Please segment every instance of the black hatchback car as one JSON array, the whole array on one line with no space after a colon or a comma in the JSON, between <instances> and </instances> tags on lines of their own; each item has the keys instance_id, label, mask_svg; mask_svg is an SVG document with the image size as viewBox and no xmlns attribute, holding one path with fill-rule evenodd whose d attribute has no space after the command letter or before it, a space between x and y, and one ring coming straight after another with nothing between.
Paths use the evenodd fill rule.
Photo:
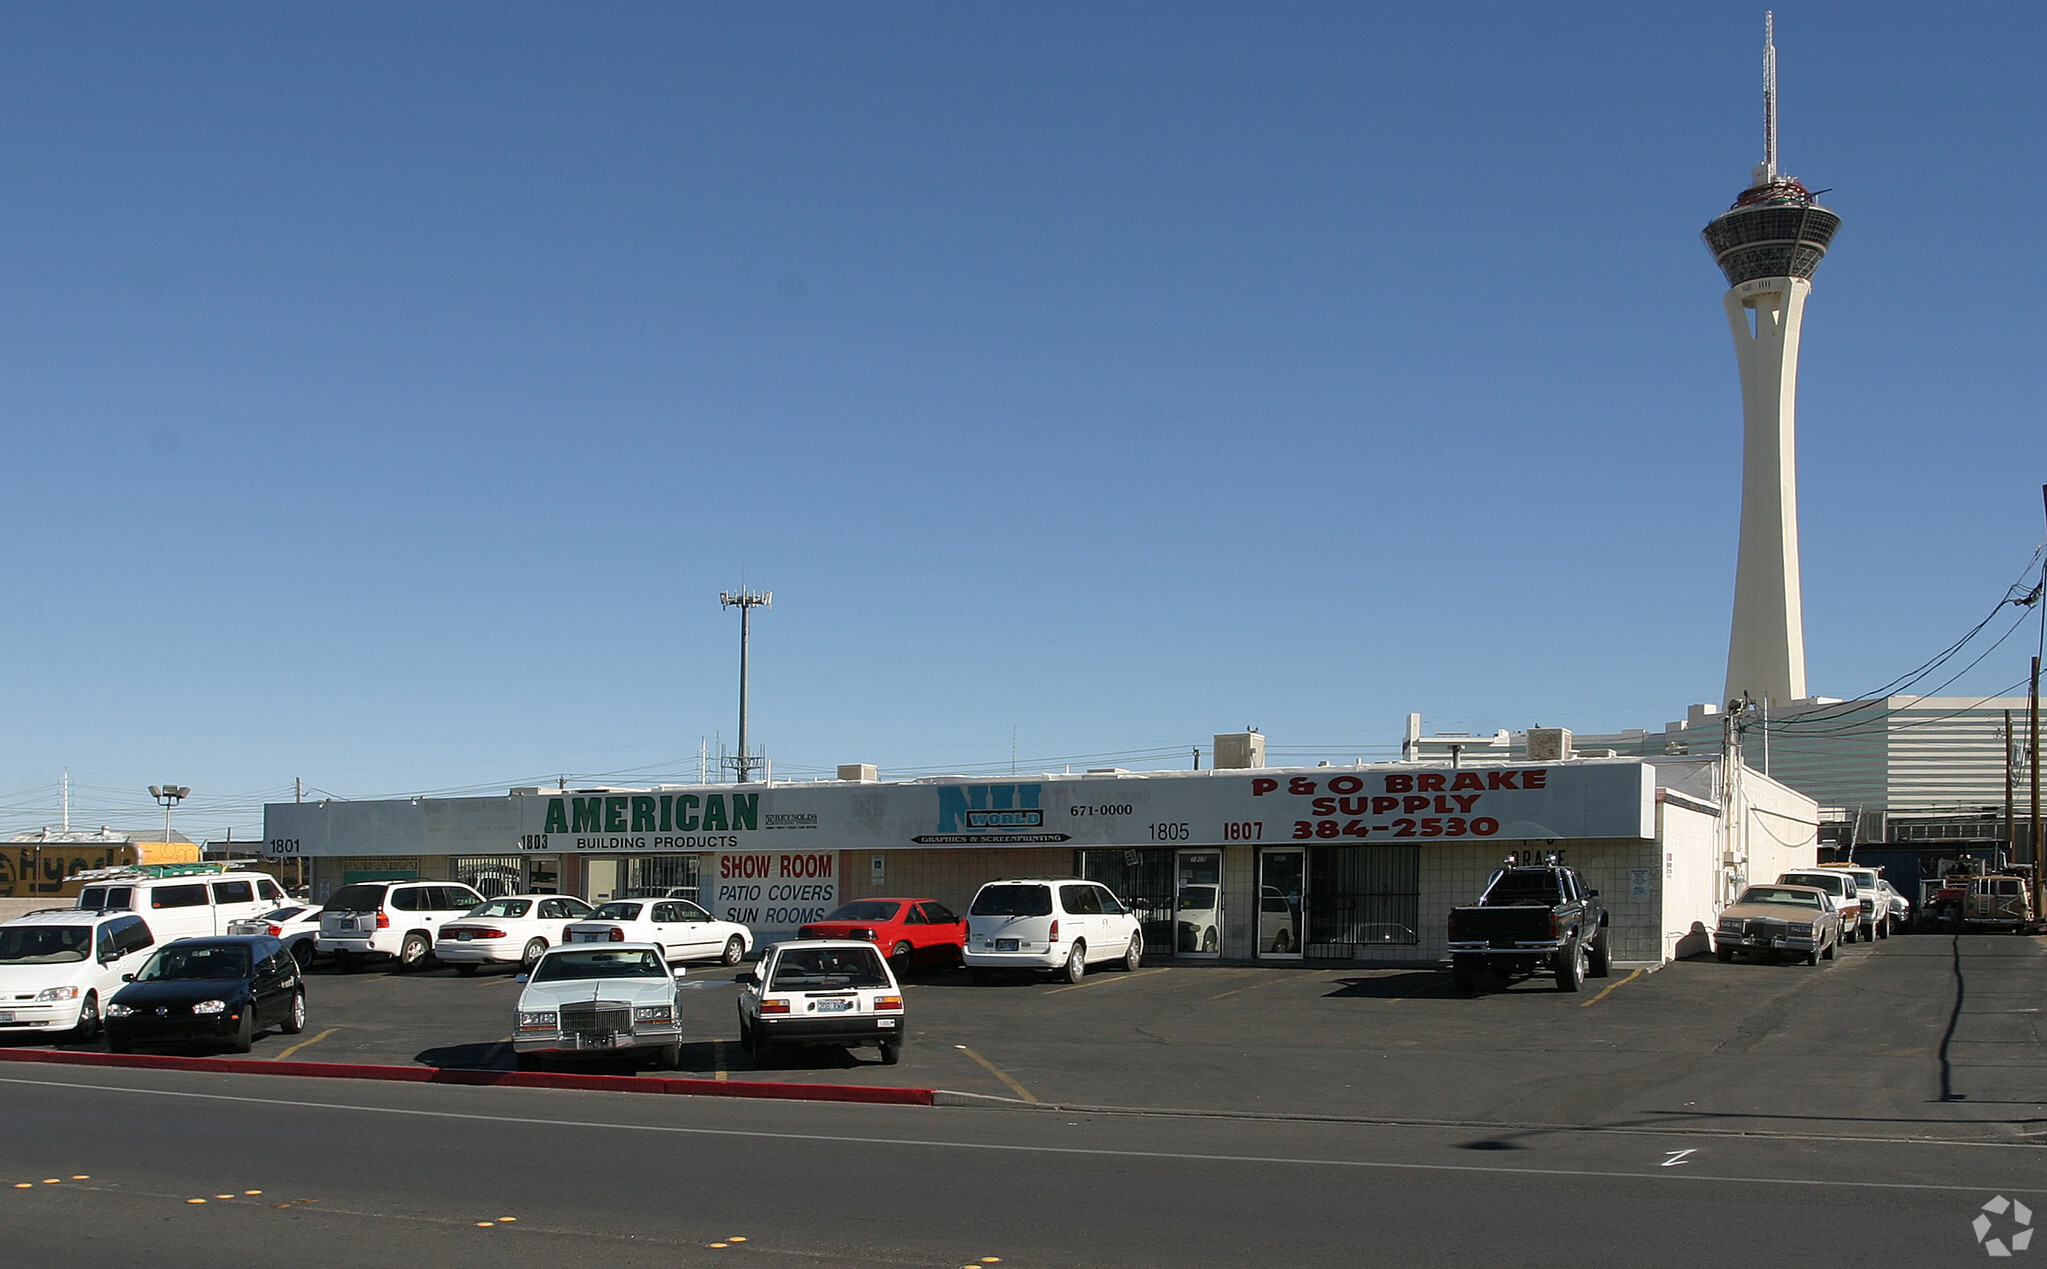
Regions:
<instances>
[{"instance_id":1,"label":"black hatchback car","mask_svg":"<svg viewBox=\"0 0 2047 1269\"><path fill-rule=\"evenodd\" d=\"M286 1035L302 1032L306 1017L304 985L294 958L275 936L188 937L163 945L133 974L123 976L126 984L114 994L103 1014L108 1049L123 1054L138 1045L220 1041L236 1052L248 1052L257 1033L273 1025Z\"/></svg>"}]
</instances>

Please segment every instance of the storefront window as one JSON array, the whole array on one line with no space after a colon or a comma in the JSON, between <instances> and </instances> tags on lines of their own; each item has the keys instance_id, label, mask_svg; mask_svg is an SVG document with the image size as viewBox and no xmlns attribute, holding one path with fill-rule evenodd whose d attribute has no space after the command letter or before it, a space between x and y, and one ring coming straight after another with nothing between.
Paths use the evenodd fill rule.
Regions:
<instances>
[{"instance_id":1,"label":"storefront window","mask_svg":"<svg viewBox=\"0 0 2047 1269\"><path fill-rule=\"evenodd\" d=\"M1349 958L1360 946L1414 946L1420 942L1418 931L1420 847L1410 846L1315 847L1308 850L1309 882L1306 906L1308 955Z\"/></svg>"},{"instance_id":2,"label":"storefront window","mask_svg":"<svg viewBox=\"0 0 2047 1269\"><path fill-rule=\"evenodd\" d=\"M525 892L524 858L519 856L501 857L457 857L452 860L454 878L474 889L487 899Z\"/></svg>"},{"instance_id":3,"label":"storefront window","mask_svg":"<svg viewBox=\"0 0 2047 1269\"><path fill-rule=\"evenodd\" d=\"M1141 915L1146 946L1161 951L1174 947L1175 931L1175 849L1080 850L1080 876L1107 886L1127 904L1142 904Z\"/></svg>"},{"instance_id":4,"label":"storefront window","mask_svg":"<svg viewBox=\"0 0 2047 1269\"><path fill-rule=\"evenodd\" d=\"M666 854L631 857L628 862L626 886L621 897L653 898L668 897L699 898L701 856L696 854Z\"/></svg>"}]
</instances>

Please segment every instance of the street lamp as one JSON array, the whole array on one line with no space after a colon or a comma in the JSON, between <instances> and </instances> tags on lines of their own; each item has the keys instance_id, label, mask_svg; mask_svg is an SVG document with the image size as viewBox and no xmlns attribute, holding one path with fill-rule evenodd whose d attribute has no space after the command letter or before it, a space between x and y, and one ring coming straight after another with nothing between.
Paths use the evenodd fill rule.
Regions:
<instances>
[{"instance_id":1,"label":"street lamp","mask_svg":"<svg viewBox=\"0 0 2047 1269\"><path fill-rule=\"evenodd\" d=\"M171 816L173 807L191 793L190 787L167 784L161 786L153 785L148 787L148 791L157 802L164 807L166 814L165 845L169 846L171 838Z\"/></svg>"}]
</instances>

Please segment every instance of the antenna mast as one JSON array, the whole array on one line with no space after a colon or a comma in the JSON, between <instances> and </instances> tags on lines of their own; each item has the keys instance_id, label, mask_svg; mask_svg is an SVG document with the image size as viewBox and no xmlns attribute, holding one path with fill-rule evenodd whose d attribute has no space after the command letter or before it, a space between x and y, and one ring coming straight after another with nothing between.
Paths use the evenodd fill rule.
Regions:
<instances>
[{"instance_id":1,"label":"antenna mast","mask_svg":"<svg viewBox=\"0 0 2047 1269\"><path fill-rule=\"evenodd\" d=\"M1762 63L1764 108L1764 135L1765 145L1764 160L1755 184L1762 185L1775 180L1778 174L1777 95L1776 54L1774 43L1774 12L1766 12L1766 40Z\"/></svg>"}]
</instances>

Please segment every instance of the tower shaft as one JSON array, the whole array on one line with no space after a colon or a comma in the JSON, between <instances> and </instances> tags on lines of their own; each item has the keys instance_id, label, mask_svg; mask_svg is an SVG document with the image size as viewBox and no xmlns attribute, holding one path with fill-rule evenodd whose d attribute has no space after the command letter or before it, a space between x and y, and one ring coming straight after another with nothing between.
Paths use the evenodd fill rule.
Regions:
<instances>
[{"instance_id":1,"label":"tower shaft","mask_svg":"<svg viewBox=\"0 0 2047 1269\"><path fill-rule=\"evenodd\" d=\"M1800 329L1811 282L1796 276L1753 280L1731 288L1723 298L1734 341L1742 388L1744 424L1741 518L1733 615L1724 699L1784 703L1806 697L1796 497L1795 408Z\"/></svg>"}]
</instances>

